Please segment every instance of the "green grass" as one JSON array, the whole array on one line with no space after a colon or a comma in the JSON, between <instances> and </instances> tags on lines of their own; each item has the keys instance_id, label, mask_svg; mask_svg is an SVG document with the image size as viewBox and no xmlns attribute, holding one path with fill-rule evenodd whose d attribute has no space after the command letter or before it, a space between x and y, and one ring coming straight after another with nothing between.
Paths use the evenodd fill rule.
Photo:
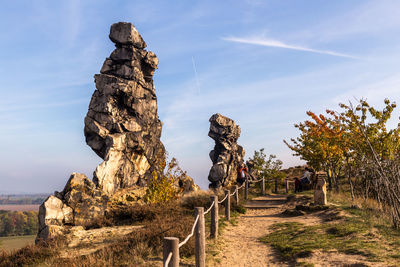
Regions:
<instances>
[{"instance_id":1,"label":"green grass","mask_svg":"<svg viewBox=\"0 0 400 267\"><path fill-rule=\"evenodd\" d=\"M331 203L335 203L337 210L341 210L348 214L344 218L332 222L309 226L297 222L277 223L272 226L273 232L260 240L272 246L278 252L282 259L290 261L299 258L310 256L314 250L329 251L338 251L345 254L355 254L364 256L368 261L383 261L386 259L393 259L400 264L400 231L392 228L390 222L382 219L379 213L366 209L362 209L352 208L346 200L339 197L336 200L332 195Z\"/></svg>"}]
</instances>

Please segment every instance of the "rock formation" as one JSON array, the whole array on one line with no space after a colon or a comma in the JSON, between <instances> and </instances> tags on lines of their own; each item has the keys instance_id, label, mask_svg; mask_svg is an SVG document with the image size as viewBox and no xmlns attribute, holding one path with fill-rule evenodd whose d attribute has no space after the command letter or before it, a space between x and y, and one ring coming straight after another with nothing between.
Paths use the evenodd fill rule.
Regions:
<instances>
[{"instance_id":1,"label":"rock formation","mask_svg":"<svg viewBox=\"0 0 400 267\"><path fill-rule=\"evenodd\" d=\"M84 131L87 143L104 161L97 168L94 174L94 181L103 192L109 196L113 195L119 188L123 188L146 184L146 179L150 179L151 173L157 166L161 166L164 161L164 147L160 140L162 124L158 117L157 110L157 100L153 83L153 75L158 64L158 60L154 53L144 50L146 44L134 26L129 23L116 23L111 26L109 38L115 43L116 48L106 60L99 74L95 75L96 90L93 94L85 121Z\"/></svg>"},{"instance_id":2,"label":"rock formation","mask_svg":"<svg viewBox=\"0 0 400 267\"><path fill-rule=\"evenodd\" d=\"M94 183L87 178L84 174L73 173L70 177L63 191L59 192L56 191L54 195L49 196L39 208L39 229L38 238L46 239L53 236L63 233L63 226L67 225L71 226L75 225L88 226L94 221L104 216L104 215L109 199L102 191L96 188Z\"/></svg>"},{"instance_id":3,"label":"rock formation","mask_svg":"<svg viewBox=\"0 0 400 267\"><path fill-rule=\"evenodd\" d=\"M46 199L39 209L39 228L38 238L46 239L64 233L65 226L87 226L103 216L109 204L115 195L118 201L127 197L135 201L143 195L144 189L154 170L163 171L159 168L165 166L165 149L160 140L162 124L158 117L157 110L157 100L153 83L153 75L158 64L158 60L154 53L145 50L146 44L134 26L129 23L120 22L112 25L109 37L115 44L116 48L106 60L99 74L95 75L96 89L93 94L85 121L84 132L87 144L104 160L96 169L94 173L93 182L83 174L73 173L62 192L57 192ZM139 190L138 195L132 195L135 191ZM125 191L128 195L120 195Z\"/></svg>"},{"instance_id":4,"label":"rock formation","mask_svg":"<svg viewBox=\"0 0 400 267\"><path fill-rule=\"evenodd\" d=\"M317 173L316 184L316 186L314 192L314 204L317 205L327 205L327 195L326 182L324 178L326 175L325 173Z\"/></svg>"},{"instance_id":5,"label":"rock formation","mask_svg":"<svg viewBox=\"0 0 400 267\"><path fill-rule=\"evenodd\" d=\"M246 165L248 169L248 173L247 177L249 181L256 181L259 174L258 170L255 168L255 164L253 160L247 160L246 163Z\"/></svg>"},{"instance_id":6,"label":"rock formation","mask_svg":"<svg viewBox=\"0 0 400 267\"><path fill-rule=\"evenodd\" d=\"M240 136L241 130L239 126L231 119L219 114L213 114L210 119L210 130L208 136L215 140L215 147L210 153L210 157L213 163L213 165L209 173L210 188L217 188L220 186L226 186L234 184L237 178L237 169L239 165L243 164L243 160L245 153L243 147L237 144L237 141Z\"/></svg>"}]
</instances>

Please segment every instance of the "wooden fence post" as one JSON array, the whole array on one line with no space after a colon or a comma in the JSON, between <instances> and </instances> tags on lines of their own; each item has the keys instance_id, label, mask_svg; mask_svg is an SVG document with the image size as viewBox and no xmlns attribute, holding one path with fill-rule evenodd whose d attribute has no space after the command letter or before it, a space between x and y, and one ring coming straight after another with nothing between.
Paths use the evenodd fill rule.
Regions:
<instances>
[{"instance_id":1,"label":"wooden fence post","mask_svg":"<svg viewBox=\"0 0 400 267\"><path fill-rule=\"evenodd\" d=\"M225 217L227 221L230 221L230 190L226 189L224 191L226 196L227 196L225 200Z\"/></svg>"},{"instance_id":2,"label":"wooden fence post","mask_svg":"<svg viewBox=\"0 0 400 267\"><path fill-rule=\"evenodd\" d=\"M261 182L262 184L261 183L262 194L264 197L265 193L265 178L263 177Z\"/></svg>"},{"instance_id":3,"label":"wooden fence post","mask_svg":"<svg viewBox=\"0 0 400 267\"><path fill-rule=\"evenodd\" d=\"M163 267L179 267L179 239L175 237L164 237L163 248ZM171 251L172 253L172 257L170 260L168 265L165 265L165 263Z\"/></svg>"},{"instance_id":4,"label":"wooden fence post","mask_svg":"<svg viewBox=\"0 0 400 267\"><path fill-rule=\"evenodd\" d=\"M212 238L216 239L218 236L218 204L218 197L216 194L215 196L211 196L211 199L214 204L214 205L211 210L211 217L210 234L211 238Z\"/></svg>"},{"instance_id":5,"label":"wooden fence post","mask_svg":"<svg viewBox=\"0 0 400 267\"><path fill-rule=\"evenodd\" d=\"M238 185L236 185L235 188L235 193L236 191L235 197L236 205L239 205L239 192Z\"/></svg>"},{"instance_id":6,"label":"wooden fence post","mask_svg":"<svg viewBox=\"0 0 400 267\"><path fill-rule=\"evenodd\" d=\"M196 267L205 267L205 228L204 211L204 207L196 207L195 210L195 219L199 214L199 218L195 228L195 257Z\"/></svg>"},{"instance_id":7,"label":"wooden fence post","mask_svg":"<svg viewBox=\"0 0 400 267\"><path fill-rule=\"evenodd\" d=\"M286 193L289 193L289 182L287 178L286 181Z\"/></svg>"},{"instance_id":8,"label":"wooden fence post","mask_svg":"<svg viewBox=\"0 0 400 267\"><path fill-rule=\"evenodd\" d=\"M278 180L276 177L275 182L275 193L278 193Z\"/></svg>"},{"instance_id":9,"label":"wooden fence post","mask_svg":"<svg viewBox=\"0 0 400 267\"><path fill-rule=\"evenodd\" d=\"M245 200L247 200L248 196L248 180L246 176L245 185L245 198L244 196Z\"/></svg>"}]
</instances>

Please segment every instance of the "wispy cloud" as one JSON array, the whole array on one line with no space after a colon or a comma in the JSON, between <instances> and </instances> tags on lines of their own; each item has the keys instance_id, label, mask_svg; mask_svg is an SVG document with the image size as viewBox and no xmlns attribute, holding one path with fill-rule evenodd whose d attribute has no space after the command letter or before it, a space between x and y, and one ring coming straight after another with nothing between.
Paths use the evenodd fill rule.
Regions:
<instances>
[{"instance_id":1,"label":"wispy cloud","mask_svg":"<svg viewBox=\"0 0 400 267\"><path fill-rule=\"evenodd\" d=\"M358 57L346 54L328 50L320 50L301 46L288 44L285 43L277 40L264 38L250 38L228 37L222 37L223 40L232 42L250 44L263 46L270 47L274 47L294 50L301 51L311 52L313 53L324 54L333 56L349 58L356 59L361 59Z\"/></svg>"}]
</instances>

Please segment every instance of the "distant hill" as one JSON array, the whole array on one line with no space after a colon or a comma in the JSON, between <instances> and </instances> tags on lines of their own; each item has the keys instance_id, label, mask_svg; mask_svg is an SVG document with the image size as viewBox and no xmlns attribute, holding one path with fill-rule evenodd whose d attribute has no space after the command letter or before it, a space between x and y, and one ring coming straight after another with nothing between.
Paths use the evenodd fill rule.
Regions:
<instances>
[{"instance_id":1,"label":"distant hill","mask_svg":"<svg viewBox=\"0 0 400 267\"><path fill-rule=\"evenodd\" d=\"M14 205L33 204L41 204L46 199L49 194L47 193L41 193L39 194L0 194L0 205L11 205L16 204Z\"/></svg>"}]
</instances>

